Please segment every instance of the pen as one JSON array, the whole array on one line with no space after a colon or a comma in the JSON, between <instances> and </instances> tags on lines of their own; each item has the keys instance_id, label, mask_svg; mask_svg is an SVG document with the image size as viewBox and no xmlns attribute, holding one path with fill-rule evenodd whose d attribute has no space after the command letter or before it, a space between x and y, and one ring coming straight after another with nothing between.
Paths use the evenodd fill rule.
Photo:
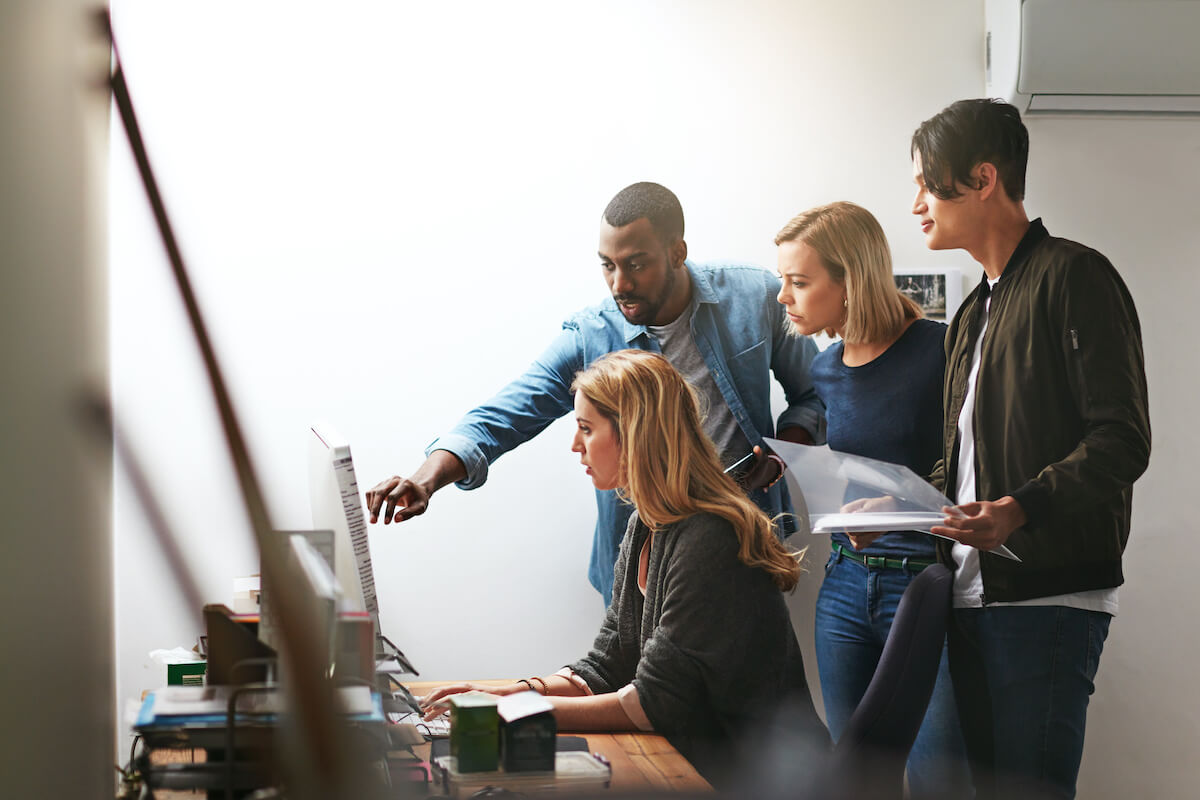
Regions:
<instances>
[{"instance_id":1,"label":"pen","mask_svg":"<svg viewBox=\"0 0 1200 800\"><path fill-rule=\"evenodd\" d=\"M751 452L728 467L723 471L728 474L755 456L754 452Z\"/></svg>"}]
</instances>

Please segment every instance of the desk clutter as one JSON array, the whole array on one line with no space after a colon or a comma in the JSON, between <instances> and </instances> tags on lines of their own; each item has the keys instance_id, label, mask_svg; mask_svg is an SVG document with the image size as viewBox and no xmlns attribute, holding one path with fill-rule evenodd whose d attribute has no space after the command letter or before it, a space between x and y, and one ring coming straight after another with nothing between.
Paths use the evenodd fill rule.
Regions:
<instances>
[{"instance_id":1,"label":"desk clutter","mask_svg":"<svg viewBox=\"0 0 1200 800\"><path fill-rule=\"evenodd\" d=\"M478 691L448 697L449 713L423 732L418 700L388 672L375 673L371 682L363 679L372 665L357 634L338 641L334 673L340 684L334 688L342 726L339 735L355 755L356 773L376 776L364 797L420 796L431 793L463 798L489 786L527 794L601 790L610 786L612 771L606 759L588 752L587 741L579 737L559 737L551 703L535 691L499 697ZM259 617L214 605L205 608L206 634L202 639L204 682L172 683L146 694L133 727L142 747L131 755L129 774L140 776L140 789L121 796L144 798L176 797L179 791L200 792L184 796L247 798L287 780L277 769L292 707L289 694L276 681L276 653L258 637Z\"/></svg>"},{"instance_id":2,"label":"desk clutter","mask_svg":"<svg viewBox=\"0 0 1200 800\"><path fill-rule=\"evenodd\" d=\"M610 787L613 769L605 758L589 752L586 739L559 736L551 702L533 690L500 697L479 691L448 697L449 713L432 723L423 723L417 699L387 671L370 672L374 663L361 635L368 626L354 626L349 635L334 640L333 685L341 740L354 755L354 774L370 779L357 797L419 797L430 793L463 798L488 787L526 794L592 792ZM138 736L126 775L137 777L138 788L120 796L149 799L177 796L180 791L202 793L183 796L246 798L289 782L279 769L295 707L290 693L277 681L277 653L259 637L260 616L235 613L222 605L205 606L206 634L196 663L206 674L183 677L145 695L132 730Z\"/></svg>"},{"instance_id":3,"label":"desk clutter","mask_svg":"<svg viewBox=\"0 0 1200 800\"><path fill-rule=\"evenodd\" d=\"M555 746L557 727L550 703L538 693L529 691L501 697L474 691L450 696L450 724L449 747L457 772L464 773L496 771L502 765L505 772L552 771L555 767Z\"/></svg>"},{"instance_id":4,"label":"desk clutter","mask_svg":"<svg viewBox=\"0 0 1200 800\"><path fill-rule=\"evenodd\" d=\"M469 692L449 697L450 734L444 750L437 741L431 752L432 777L436 786L450 797L468 797L488 786L526 794L605 789L611 784L610 764L586 751L586 740L557 736L557 726L550 703L538 692L528 691L500 697L480 692Z\"/></svg>"},{"instance_id":5,"label":"desk clutter","mask_svg":"<svg viewBox=\"0 0 1200 800\"><path fill-rule=\"evenodd\" d=\"M276 652L259 638L259 615L236 614L223 605L205 606L206 634L202 639L207 659L195 663L206 670L201 682L168 674L168 685L145 694L133 727L136 738L128 769L123 770L123 797L151 798L177 796L173 792L201 792L213 797L243 798L287 781L279 766L294 735L298 703L293 687L275 680L279 669ZM337 637L332 681L324 684L332 693L338 724L334 734L349 757L354 784L367 786L366 796L392 797L395 787L387 770L390 752L399 747L384 712L384 701L396 701L387 684L394 681L390 673L375 673L369 639L363 644L365 626L350 618L350 635Z\"/></svg>"}]
</instances>

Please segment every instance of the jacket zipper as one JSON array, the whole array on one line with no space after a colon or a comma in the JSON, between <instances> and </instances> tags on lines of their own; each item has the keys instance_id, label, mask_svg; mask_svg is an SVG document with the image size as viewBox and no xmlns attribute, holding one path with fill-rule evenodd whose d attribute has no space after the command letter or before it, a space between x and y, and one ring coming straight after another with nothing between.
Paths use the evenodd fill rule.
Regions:
<instances>
[{"instance_id":1,"label":"jacket zipper","mask_svg":"<svg viewBox=\"0 0 1200 800\"><path fill-rule=\"evenodd\" d=\"M1088 394L1084 367L1081 354L1078 329L1070 327L1067 332L1069 337L1072 354L1072 367L1079 394L1080 414L1086 414L1090 405L1090 398Z\"/></svg>"}]
</instances>

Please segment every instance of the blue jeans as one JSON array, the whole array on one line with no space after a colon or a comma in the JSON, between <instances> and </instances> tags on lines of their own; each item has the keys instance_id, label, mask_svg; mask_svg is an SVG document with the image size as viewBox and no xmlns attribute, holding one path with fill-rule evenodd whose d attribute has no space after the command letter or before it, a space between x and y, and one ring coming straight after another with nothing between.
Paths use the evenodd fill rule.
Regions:
<instances>
[{"instance_id":1,"label":"blue jeans","mask_svg":"<svg viewBox=\"0 0 1200 800\"><path fill-rule=\"evenodd\" d=\"M817 660L828 728L835 742L839 739L847 723L866 691L879 660L900 599L915 573L889 568L869 568L833 552L830 557L816 606L815 635ZM912 800L927 798L971 798L971 782L950 677L945 650L928 710L906 764Z\"/></svg>"},{"instance_id":2,"label":"blue jeans","mask_svg":"<svg viewBox=\"0 0 1200 800\"><path fill-rule=\"evenodd\" d=\"M1108 614L1064 607L1002 607L955 609L949 638L951 671L978 797L982 799L1018 797L1030 800L1049 798L1073 798L1083 748L1087 706L1111 619Z\"/></svg>"}]
</instances>

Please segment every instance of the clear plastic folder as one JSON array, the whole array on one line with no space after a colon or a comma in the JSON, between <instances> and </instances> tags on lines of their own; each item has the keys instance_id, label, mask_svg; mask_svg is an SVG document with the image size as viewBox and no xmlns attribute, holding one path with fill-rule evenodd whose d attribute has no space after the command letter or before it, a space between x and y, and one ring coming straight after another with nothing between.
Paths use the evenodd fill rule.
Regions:
<instances>
[{"instance_id":1,"label":"clear plastic folder","mask_svg":"<svg viewBox=\"0 0 1200 800\"><path fill-rule=\"evenodd\" d=\"M900 530L914 530L932 534L930 528L941 525L947 514L941 510L949 506L955 514L953 502L905 466L859 456L832 451L828 446L809 446L768 438L765 443L788 464L785 476L794 508L801 524L807 521L809 532L816 534L842 532L851 533ZM1003 545L989 552L1017 561L1021 560Z\"/></svg>"}]
</instances>

